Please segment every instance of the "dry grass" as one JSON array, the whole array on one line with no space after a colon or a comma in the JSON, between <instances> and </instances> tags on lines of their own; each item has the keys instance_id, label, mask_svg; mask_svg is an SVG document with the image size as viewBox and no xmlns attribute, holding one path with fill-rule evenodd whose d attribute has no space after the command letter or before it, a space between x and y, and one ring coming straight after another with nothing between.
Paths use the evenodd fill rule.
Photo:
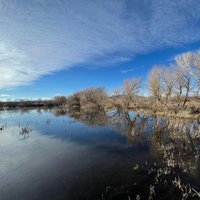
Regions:
<instances>
[{"instance_id":1,"label":"dry grass","mask_svg":"<svg viewBox=\"0 0 200 200\"><path fill-rule=\"evenodd\" d=\"M199 99L195 98L190 98L187 104L188 104L186 109L184 109L180 108L177 114L173 108L176 106L174 103L173 107L172 107L169 103L169 107L171 107L171 110L166 110L166 109L162 104L158 105L157 106L156 111L153 107L154 103L154 99L150 97L138 97L137 100L137 106L135 106L135 103L130 103L128 108L130 111L134 111L140 113L148 114L153 115L171 117L189 119L199 119L200 115L200 103ZM106 103L106 108L109 109L116 109L121 108L123 111L123 106L121 106L123 103L123 96L119 96L115 97L111 97Z\"/></svg>"},{"instance_id":2,"label":"dry grass","mask_svg":"<svg viewBox=\"0 0 200 200\"><path fill-rule=\"evenodd\" d=\"M155 163L149 165L146 161L146 164L138 165L138 164L133 168L133 172L132 183L126 184L119 186L108 186L102 194L101 200L126 200L124 199L133 200L152 200L161 199L166 200L170 199L183 200L196 200L200 198L200 194L197 189L198 187L187 183L183 177L185 176L178 168L166 167L159 166Z\"/></svg>"}]
</instances>

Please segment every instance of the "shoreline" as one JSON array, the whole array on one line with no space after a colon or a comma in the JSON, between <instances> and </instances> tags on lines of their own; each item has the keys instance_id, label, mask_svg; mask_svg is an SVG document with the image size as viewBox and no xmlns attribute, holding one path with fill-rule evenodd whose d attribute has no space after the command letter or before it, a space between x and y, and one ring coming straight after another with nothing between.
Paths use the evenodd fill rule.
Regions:
<instances>
[{"instance_id":1,"label":"shoreline","mask_svg":"<svg viewBox=\"0 0 200 200\"><path fill-rule=\"evenodd\" d=\"M13 110L18 110L40 109L50 109L55 108L66 109L66 106L67 104L62 105L52 101L40 101L42 102L34 101L28 101L24 102L2 102L3 105L0 105L0 111ZM148 108L138 108L130 107L129 106L128 111L132 111L138 113L142 113L146 115L158 116L165 117L177 118L184 119L193 120L197 120L200 118L200 114L193 114L189 112L191 111L181 111L178 113L177 114L173 113L167 113L164 111L158 111L154 112L152 109ZM105 111L117 110L115 107L111 106L105 106Z\"/></svg>"}]
</instances>

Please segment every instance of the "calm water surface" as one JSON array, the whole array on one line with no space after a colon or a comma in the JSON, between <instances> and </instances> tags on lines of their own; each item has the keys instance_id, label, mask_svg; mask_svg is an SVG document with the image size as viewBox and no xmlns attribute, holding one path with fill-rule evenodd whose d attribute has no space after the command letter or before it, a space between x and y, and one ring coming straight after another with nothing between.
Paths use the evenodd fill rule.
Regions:
<instances>
[{"instance_id":1,"label":"calm water surface","mask_svg":"<svg viewBox=\"0 0 200 200\"><path fill-rule=\"evenodd\" d=\"M200 177L198 173L198 158L194 159L198 154L198 140L193 143L197 155L192 155L191 159L187 156L177 160L175 150L173 149L174 154L170 161L169 156L165 155L162 145L169 144L166 135L164 143L160 142L160 135L156 136L152 132L153 127L155 126L154 119L144 116L138 116L134 113L130 113L131 120L125 120L119 115L108 114L99 116L97 114L76 117L67 115L62 115L55 110L43 111L32 110L26 111L19 111L0 111L0 118L0 145L0 200L7 200L17 199L24 200L48 200L55 199L80 200L101 199L102 192L109 186L118 186L126 184L133 181L132 177L133 167L141 163L161 163L174 162L180 164L183 170L189 170L189 174L197 179ZM178 136L174 136L175 140L182 150L182 145ZM164 123L159 120L159 124ZM179 153L179 159L182 154ZM27 130L28 132L22 130Z\"/></svg>"}]
</instances>

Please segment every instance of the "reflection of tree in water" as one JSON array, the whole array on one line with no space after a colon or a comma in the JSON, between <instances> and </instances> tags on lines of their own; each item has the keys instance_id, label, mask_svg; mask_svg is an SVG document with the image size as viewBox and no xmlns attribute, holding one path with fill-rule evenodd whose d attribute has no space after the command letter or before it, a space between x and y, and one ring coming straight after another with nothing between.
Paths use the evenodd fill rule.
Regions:
<instances>
[{"instance_id":1,"label":"reflection of tree in water","mask_svg":"<svg viewBox=\"0 0 200 200\"><path fill-rule=\"evenodd\" d=\"M111 114L111 121L115 129L126 135L128 139L128 141L139 144L143 144L147 141L149 141L149 137L154 151L161 155L161 162L158 162L153 165L149 163L142 165L137 164L134 168L133 177L133 181L124 185L116 186L108 186L102 194L104 200L111 199L200 199L199 184L194 180L192 175L199 177L200 161L200 125L198 121L192 121L176 119L167 119L155 117L147 117L143 115L127 113L117 111L117 112Z\"/></svg>"},{"instance_id":2,"label":"reflection of tree in water","mask_svg":"<svg viewBox=\"0 0 200 200\"><path fill-rule=\"evenodd\" d=\"M94 111L75 112L67 113L67 115L82 122L88 126L94 127L97 126L111 125L114 130L126 136L129 143L140 145L151 145L158 158L162 158L155 165L151 163L144 161L145 165L138 165L134 167L133 178L133 183L127 183L126 185L116 186L109 186L103 193L103 199L127 199L129 196L132 199L159 199L161 195L165 199L198 199L200 196L198 186L190 185L191 181L193 181L190 175L194 175L199 178L200 160L200 125L198 121L193 121L177 119L168 119L160 117L149 117L142 114L138 114L120 110L107 113L103 111L93 110ZM64 111L60 111L62 116ZM56 112L57 117L60 113Z\"/></svg>"},{"instance_id":3,"label":"reflection of tree in water","mask_svg":"<svg viewBox=\"0 0 200 200\"><path fill-rule=\"evenodd\" d=\"M106 113L107 112L101 111L94 109L89 111L85 111L75 112L76 111L70 112L65 112L67 111L60 109L58 109L54 111L54 113L56 116L60 116L67 115L74 119L79 121L83 123L88 126L92 127L99 126L104 126L108 124L109 123L109 119Z\"/></svg>"},{"instance_id":4,"label":"reflection of tree in water","mask_svg":"<svg viewBox=\"0 0 200 200\"><path fill-rule=\"evenodd\" d=\"M127 137L127 142L129 143L133 143L144 144L145 141L146 143L148 130L149 129L148 125L148 121L149 117L139 114L134 114L132 115L128 112L121 111L111 112L105 113L107 112L94 109L89 111L71 112L67 112L67 115L75 119L80 121L86 125L91 127L100 126L111 125L113 129L119 132ZM60 111L56 111L56 116L57 116Z\"/></svg>"},{"instance_id":5,"label":"reflection of tree in water","mask_svg":"<svg viewBox=\"0 0 200 200\"><path fill-rule=\"evenodd\" d=\"M61 108L56 108L58 109L54 109L53 112L53 113L56 117L65 116L67 115L67 111L66 113L65 109Z\"/></svg>"},{"instance_id":6,"label":"reflection of tree in water","mask_svg":"<svg viewBox=\"0 0 200 200\"><path fill-rule=\"evenodd\" d=\"M108 117L104 111L96 111L94 112L88 112L80 113L79 117L78 115L77 118L78 120L82 122L88 126L92 127L99 126L104 126L108 124Z\"/></svg>"},{"instance_id":7,"label":"reflection of tree in water","mask_svg":"<svg viewBox=\"0 0 200 200\"><path fill-rule=\"evenodd\" d=\"M180 119L168 119L160 117L148 117L142 114L131 114L130 112L116 111L110 115L111 122L115 130L120 132L127 136L128 143L141 144L145 144L151 140L151 144L155 152L161 153L163 159L163 163L167 166L172 167L180 167L183 171L195 174L199 173L200 167L200 123L197 121L186 120Z\"/></svg>"},{"instance_id":8,"label":"reflection of tree in water","mask_svg":"<svg viewBox=\"0 0 200 200\"><path fill-rule=\"evenodd\" d=\"M75 112L67 113L71 117L80 121L88 126L93 127L98 126L102 126L110 124L114 129L127 137L127 142L136 144L140 145L149 144L150 140L154 151L162 154L164 164L171 167L180 167L183 171L191 173L198 173L200 166L200 126L198 121L194 121L179 119L168 119L160 117L149 117L142 114L138 114L120 110L115 111L107 113L103 111L94 110L90 111ZM67 114L62 110L56 110L55 113L56 116L64 115Z\"/></svg>"},{"instance_id":9,"label":"reflection of tree in water","mask_svg":"<svg viewBox=\"0 0 200 200\"><path fill-rule=\"evenodd\" d=\"M196 120L195 122L177 119L155 119L153 132L152 137L152 144L155 150L161 153L163 157L163 161L167 166L176 167L176 166L180 167L183 171L195 174L199 173L200 161L200 131L199 124Z\"/></svg>"},{"instance_id":10,"label":"reflection of tree in water","mask_svg":"<svg viewBox=\"0 0 200 200\"><path fill-rule=\"evenodd\" d=\"M128 143L143 144L148 141L148 135L147 135L149 127L148 126L148 119L150 118L144 115L126 112L121 111L118 111L110 113L110 121L113 127L116 131L121 133L127 137L127 141Z\"/></svg>"}]
</instances>

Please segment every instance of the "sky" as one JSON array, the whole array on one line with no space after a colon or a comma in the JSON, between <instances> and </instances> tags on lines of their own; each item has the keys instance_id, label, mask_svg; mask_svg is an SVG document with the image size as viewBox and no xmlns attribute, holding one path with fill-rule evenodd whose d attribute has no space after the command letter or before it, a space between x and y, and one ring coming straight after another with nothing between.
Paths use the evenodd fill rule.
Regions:
<instances>
[{"instance_id":1,"label":"sky","mask_svg":"<svg viewBox=\"0 0 200 200\"><path fill-rule=\"evenodd\" d=\"M120 87L124 80L134 77L142 77L144 88L146 83L146 78L152 66L156 64L168 64L173 63L176 56L187 51L194 51L200 49L200 0L94 0L4 0L0 0L0 100L50 98L54 96L63 95L69 95L78 90L94 86L104 86L110 94L114 88Z\"/></svg>"}]
</instances>

